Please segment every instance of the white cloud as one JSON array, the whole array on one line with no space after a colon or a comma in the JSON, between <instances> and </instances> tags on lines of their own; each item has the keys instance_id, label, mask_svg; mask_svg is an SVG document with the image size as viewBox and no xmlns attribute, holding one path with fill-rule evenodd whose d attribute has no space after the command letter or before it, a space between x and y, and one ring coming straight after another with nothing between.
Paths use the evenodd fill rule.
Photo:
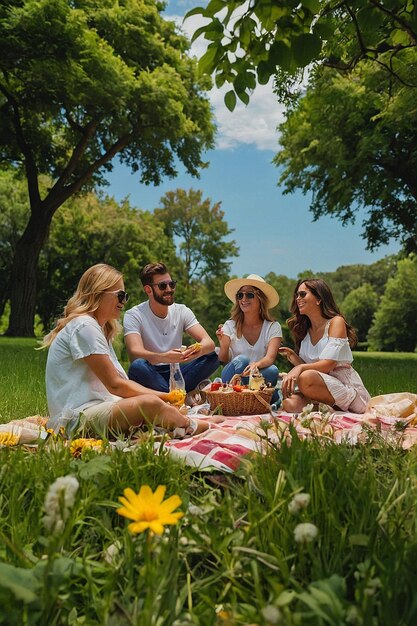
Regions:
<instances>
[{"instance_id":1,"label":"white cloud","mask_svg":"<svg viewBox=\"0 0 417 626\"><path fill-rule=\"evenodd\" d=\"M242 144L255 146L256 149L278 151L278 135L277 126L283 121L284 107L279 104L272 88L272 81L266 85L258 85L251 97L249 104L245 106L242 102L238 101L234 111L230 112L224 103L224 94L231 89L230 85L226 85L219 89L214 86L209 95L218 128L216 147L221 150L230 150ZM195 31L204 24L205 20L201 15L193 16L184 22L182 16L166 16L174 20L190 38ZM199 59L206 50L207 42L204 38L200 37L192 44L191 53Z\"/></svg>"}]
</instances>

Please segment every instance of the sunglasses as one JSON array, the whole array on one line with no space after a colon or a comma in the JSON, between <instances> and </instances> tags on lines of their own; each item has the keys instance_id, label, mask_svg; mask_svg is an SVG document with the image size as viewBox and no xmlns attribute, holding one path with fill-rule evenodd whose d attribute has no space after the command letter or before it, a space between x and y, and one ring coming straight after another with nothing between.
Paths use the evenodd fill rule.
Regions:
<instances>
[{"instance_id":1,"label":"sunglasses","mask_svg":"<svg viewBox=\"0 0 417 626\"><path fill-rule=\"evenodd\" d=\"M236 295L237 300L241 300L245 297L248 299L254 299L255 297L255 293L253 292L238 292Z\"/></svg>"},{"instance_id":2,"label":"sunglasses","mask_svg":"<svg viewBox=\"0 0 417 626\"><path fill-rule=\"evenodd\" d=\"M111 293L116 294L118 299L119 303L127 302L129 300L129 296L127 292L122 290L119 290L115 291L109 291L106 293Z\"/></svg>"},{"instance_id":3,"label":"sunglasses","mask_svg":"<svg viewBox=\"0 0 417 626\"><path fill-rule=\"evenodd\" d=\"M296 299L299 298L305 298L308 292L306 291L297 291L295 294Z\"/></svg>"},{"instance_id":4,"label":"sunglasses","mask_svg":"<svg viewBox=\"0 0 417 626\"><path fill-rule=\"evenodd\" d=\"M161 291L165 291L168 287L173 291L176 287L177 282L176 280L172 280L170 281L163 281L156 283L152 283L151 286L157 286Z\"/></svg>"}]
</instances>

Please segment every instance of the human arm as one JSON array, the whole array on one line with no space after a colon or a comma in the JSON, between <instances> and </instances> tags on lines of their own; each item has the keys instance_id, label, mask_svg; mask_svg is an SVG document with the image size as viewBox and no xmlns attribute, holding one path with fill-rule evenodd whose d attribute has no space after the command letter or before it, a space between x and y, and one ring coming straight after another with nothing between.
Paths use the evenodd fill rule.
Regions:
<instances>
[{"instance_id":1,"label":"human arm","mask_svg":"<svg viewBox=\"0 0 417 626\"><path fill-rule=\"evenodd\" d=\"M168 401L168 394L145 387L131 380L123 378L116 368L107 354L92 354L83 358L86 364L111 394L125 398L148 394L154 395L165 401Z\"/></svg>"},{"instance_id":2,"label":"human arm","mask_svg":"<svg viewBox=\"0 0 417 626\"><path fill-rule=\"evenodd\" d=\"M216 331L216 335L218 339L219 343L219 348L218 358L221 363L225 364L229 362L230 358L230 351L231 337L223 332L223 324L219 324L219 325Z\"/></svg>"},{"instance_id":3,"label":"human arm","mask_svg":"<svg viewBox=\"0 0 417 626\"><path fill-rule=\"evenodd\" d=\"M200 348L195 349L192 346L181 352L181 362L187 362L204 355L213 352L215 347L214 341L210 337L203 327L197 323L186 330L186 333L191 336L194 340L200 344Z\"/></svg>"},{"instance_id":4,"label":"human arm","mask_svg":"<svg viewBox=\"0 0 417 626\"><path fill-rule=\"evenodd\" d=\"M341 316L337 316L330 321L328 333L328 341L317 360L310 362L305 362L290 349L285 349L291 358L287 359L295 366L287 373L282 375L283 380L282 389L284 397L292 394L297 384L298 378L303 371L312 370L324 373L328 373L332 371L338 363L339 357L347 348L350 355L350 349L347 344L347 338L346 325L344 320Z\"/></svg>"},{"instance_id":5,"label":"human arm","mask_svg":"<svg viewBox=\"0 0 417 626\"><path fill-rule=\"evenodd\" d=\"M148 360L151 364L166 363L173 363L183 361L182 354L180 349L173 349L163 352L155 352L145 348L143 342L141 335L135 333L131 333L125 336L125 343L130 362L132 362L139 357Z\"/></svg>"},{"instance_id":6,"label":"human arm","mask_svg":"<svg viewBox=\"0 0 417 626\"><path fill-rule=\"evenodd\" d=\"M268 367L273 364L276 358L282 339L281 337L274 337L270 339L268 344L266 354L260 359L249 364L242 373L243 376L249 376L252 370L256 367L259 369L263 369Z\"/></svg>"}]
</instances>

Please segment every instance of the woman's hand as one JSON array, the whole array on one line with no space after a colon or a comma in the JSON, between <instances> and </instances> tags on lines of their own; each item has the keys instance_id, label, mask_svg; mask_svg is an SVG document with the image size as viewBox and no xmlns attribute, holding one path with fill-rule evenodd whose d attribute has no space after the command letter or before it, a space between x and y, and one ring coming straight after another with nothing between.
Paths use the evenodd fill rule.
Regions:
<instances>
[{"instance_id":1,"label":"woman's hand","mask_svg":"<svg viewBox=\"0 0 417 626\"><path fill-rule=\"evenodd\" d=\"M281 374L282 380L282 385L281 389L284 398L289 397L296 392L295 388L296 388L299 375L300 375L303 370L301 366L298 365L291 369L287 374L283 373Z\"/></svg>"},{"instance_id":2,"label":"woman's hand","mask_svg":"<svg viewBox=\"0 0 417 626\"><path fill-rule=\"evenodd\" d=\"M281 347L278 349L278 353L282 356L286 357L289 362L293 365L297 365L301 363L303 363L302 359L297 355L295 351L290 348L286 347Z\"/></svg>"},{"instance_id":3,"label":"woman's hand","mask_svg":"<svg viewBox=\"0 0 417 626\"><path fill-rule=\"evenodd\" d=\"M223 336L223 324L219 324L217 329L216 331L216 335L219 341L220 341Z\"/></svg>"},{"instance_id":4,"label":"woman's hand","mask_svg":"<svg viewBox=\"0 0 417 626\"><path fill-rule=\"evenodd\" d=\"M241 376L246 377L250 376L252 372L253 369L258 368L258 363L256 362L252 362L242 371Z\"/></svg>"}]
</instances>

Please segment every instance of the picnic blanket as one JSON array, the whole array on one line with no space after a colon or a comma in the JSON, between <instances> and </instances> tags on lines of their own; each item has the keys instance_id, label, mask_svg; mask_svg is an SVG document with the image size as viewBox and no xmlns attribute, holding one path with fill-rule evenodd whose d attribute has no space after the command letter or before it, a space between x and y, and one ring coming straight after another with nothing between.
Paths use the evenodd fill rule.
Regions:
<instances>
[{"instance_id":1,"label":"picnic blanket","mask_svg":"<svg viewBox=\"0 0 417 626\"><path fill-rule=\"evenodd\" d=\"M407 449L417 443L417 394L405 393L389 394L372 398L364 415L338 411L333 412L327 407L321 407L318 411L309 406L300 414L286 413L282 411L252 416L226 417L222 423L212 423L210 429L199 435L180 440L166 439L155 443L155 454L168 453L187 464L203 469L207 468L230 472L236 471L244 457L253 453L264 453L270 443L280 445L284 439L289 444L294 433L301 439L318 438L338 444L345 442L354 445L367 442L370 433L374 433L389 443ZM2 433L8 433L16 438L16 443L32 443L37 439L47 436L46 425L47 419L39 416L35 416L0 425L0 446ZM199 415L200 418L210 421L210 416Z\"/></svg>"}]
</instances>

